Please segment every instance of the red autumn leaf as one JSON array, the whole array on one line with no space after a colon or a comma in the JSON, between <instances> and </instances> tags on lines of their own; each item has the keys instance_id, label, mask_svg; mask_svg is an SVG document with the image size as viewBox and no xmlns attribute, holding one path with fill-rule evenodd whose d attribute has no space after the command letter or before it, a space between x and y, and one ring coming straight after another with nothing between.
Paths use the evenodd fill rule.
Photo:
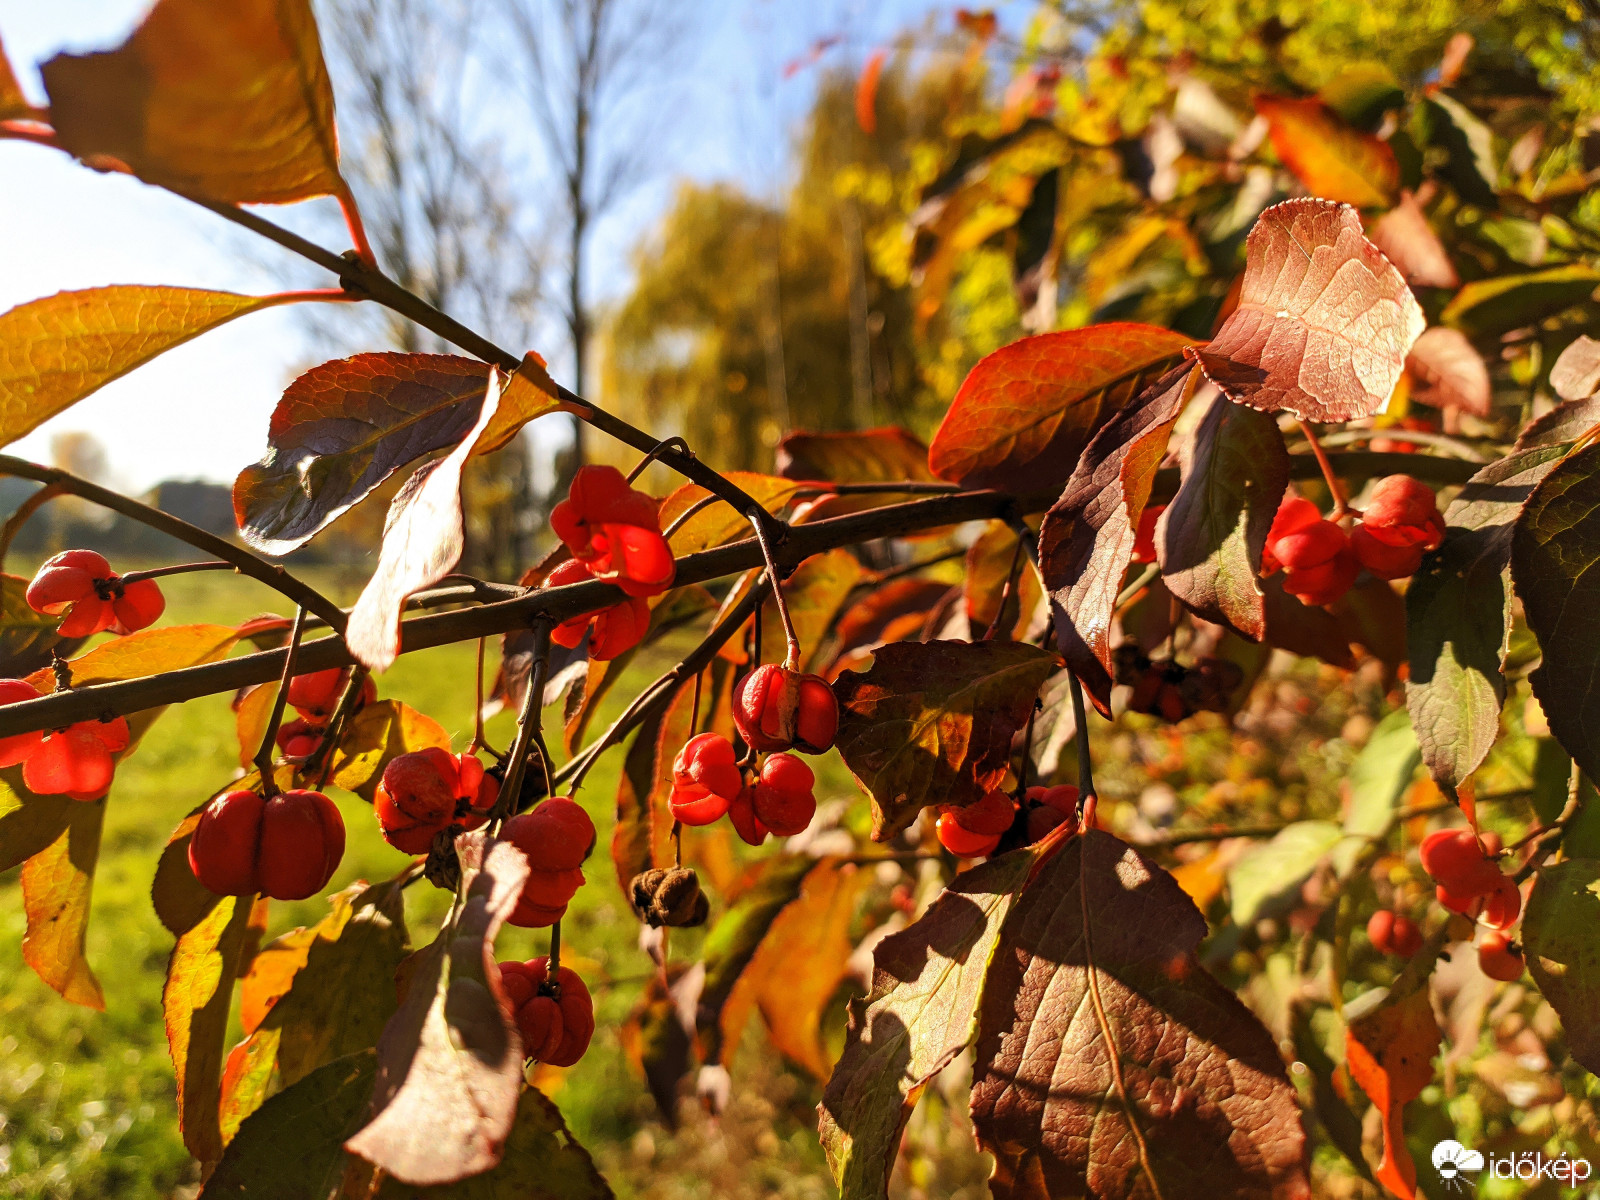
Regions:
<instances>
[{"instance_id":1,"label":"red autumn leaf","mask_svg":"<svg viewBox=\"0 0 1600 1200\"><path fill-rule=\"evenodd\" d=\"M975 640L983 637L1000 615L1003 597L1005 618L996 631L1001 640L1021 639L1043 599L1039 576L1020 547L1018 534L1002 521L993 521L966 552L963 597L969 637ZM1013 578L1015 582L1007 594L1007 582Z\"/></svg>"},{"instance_id":2,"label":"red autumn leaf","mask_svg":"<svg viewBox=\"0 0 1600 1200\"><path fill-rule=\"evenodd\" d=\"M1346 1033L1346 1058L1352 1076L1381 1113L1384 1153L1375 1177L1395 1196L1410 1200L1415 1196L1416 1170L1405 1144L1403 1125L1404 1105L1417 1098L1434 1077L1432 1060L1439 1051L1441 1036L1425 986L1400 999L1391 999L1350 1024Z\"/></svg>"},{"instance_id":3,"label":"red autumn leaf","mask_svg":"<svg viewBox=\"0 0 1600 1200\"><path fill-rule=\"evenodd\" d=\"M1480 417L1489 416L1492 400L1491 382L1484 360L1466 337L1457 330L1443 326L1432 326L1425 330L1415 343L1407 359L1407 369L1416 382L1412 395L1416 401L1440 408L1456 408Z\"/></svg>"},{"instance_id":4,"label":"red autumn leaf","mask_svg":"<svg viewBox=\"0 0 1600 1200\"><path fill-rule=\"evenodd\" d=\"M1390 203L1399 180L1398 164L1388 144L1351 126L1321 100L1262 95L1254 99L1257 112L1267 120L1274 151L1313 195L1362 207L1374 207Z\"/></svg>"},{"instance_id":5,"label":"red autumn leaf","mask_svg":"<svg viewBox=\"0 0 1600 1200\"><path fill-rule=\"evenodd\" d=\"M1588 398L1600 391L1600 341L1585 335L1577 338L1564 349L1551 368L1550 387L1564 400L1575 401Z\"/></svg>"},{"instance_id":6,"label":"red autumn leaf","mask_svg":"<svg viewBox=\"0 0 1600 1200\"><path fill-rule=\"evenodd\" d=\"M781 439L776 452L777 475L794 480L821 480L837 483L924 481L934 478L928 468L928 448L914 435L901 427L883 427L858 432L792 433Z\"/></svg>"},{"instance_id":7,"label":"red autumn leaf","mask_svg":"<svg viewBox=\"0 0 1600 1200\"><path fill-rule=\"evenodd\" d=\"M1371 228L1370 239L1400 272L1410 286L1453 289L1460 286L1460 278L1446 251L1413 193L1408 190L1403 192L1397 205L1377 219Z\"/></svg>"},{"instance_id":8,"label":"red autumn leaf","mask_svg":"<svg viewBox=\"0 0 1600 1200\"><path fill-rule=\"evenodd\" d=\"M526 857L511 843L488 840L482 833L466 833L457 838L465 901L432 944L412 957L407 991L399 1009L388 1021L377 1044L378 1068L369 1123L345 1142L346 1148L406 1184L418 1186L448 1183L485 1171L500 1163L523 1083L522 1041L509 1018L494 959L494 941L499 928L516 904L529 873Z\"/></svg>"},{"instance_id":9,"label":"red autumn leaf","mask_svg":"<svg viewBox=\"0 0 1600 1200\"><path fill-rule=\"evenodd\" d=\"M1239 303L1208 346L1193 353L1210 379L1234 401L1271 412L1284 410L1311 421L1340 421L1376 414L1389 399L1411 348L1426 325L1421 309L1392 264L1363 236L1358 213L1350 206L1317 199L1289 200L1263 211L1247 240L1247 260Z\"/></svg>"},{"instance_id":10,"label":"red autumn leaf","mask_svg":"<svg viewBox=\"0 0 1600 1200\"><path fill-rule=\"evenodd\" d=\"M1039 539L1040 572L1056 609L1056 635L1061 652L1101 712L1109 713L1111 674L1110 628L1116 601L1134 546L1138 523L1174 425L1194 391L1199 374L1187 362L1170 370L1104 424L1084 451L1060 498L1044 517Z\"/></svg>"},{"instance_id":11,"label":"red autumn leaf","mask_svg":"<svg viewBox=\"0 0 1600 1200\"><path fill-rule=\"evenodd\" d=\"M51 100L50 116L62 146L90 165L125 164L144 180L229 203L284 203L341 192L333 97L309 0L234 0L222 6L210 0L160 0L121 48L98 53L58 55L40 68Z\"/></svg>"},{"instance_id":12,"label":"red autumn leaf","mask_svg":"<svg viewBox=\"0 0 1600 1200\"><path fill-rule=\"evenodd\" d=\"M1182 335L1153 326L1130 323L1111 323L1023 338L988 355L976 365L963 382L930 445L929 465L935 476L971 487L993 487L1016 493L1054 492L1065 482L1084 447L1108 418L1139 394L1150 381L1172 365L1191 340Z\"/></svg>"},{"instance_id":13,"label":"red autumn leaf","mask_svg":"<svg viewBox=\"0 0 1600 1200\"><path fill-rule=\"evenodd\" d=\"M1226 1196L1243 1200L1298 1200L1310 1197L1299 1106L1271 1035L1233 993L1207 974L1196 954L1207 922L1171 876L1112 835L1093 830L1069 842L1039 870L1005 923L984 985L973 1079L972 1117L980 1143L997 1160L991 1189L997 1200L1052 1196L1153 1197Z\"/></svg>"},{"instance_id":14,"label":"red autumn leaf","mask_svg":"<svg viewBox=\"0 0 1600 1200\"><path fill-rule=\"evenodd\" d=\"M899 640L920 629L927 615L951 590L948 584L923 578L910 577L892 581L874 589L844 611L833 630L837 642L835 662L852 652L871 648L882 642Z\"/></svg>"},{"instance_id":15,"label":"red autumn leaf","mask_svg":"<svg viewBox=\"0 0 1600 1200\"><path fill-rule=\"evenodd\" d=\"M965 806L999 783L1008 769L1013 736L1024 726L1042 684L1056 666L1055 656L1025 643L938 641L927 643L899 642L881 647L867 672L844 671L833 685L842 710L836 745L847 766L873 799L873 838L882 842L909 826L921 809L932 804Z\"/></svg>"},{"instance_id":16,"label":"red autumn leaf","mask_svg":"<svg viewBox=\"0 0 1600 1200\"><path fill-rule=\"evenodd\" d=\"M887 57L887 50L879 49L872 54L865 63L858 79L855 97L855 112L858 125L864 133L871 135L876 132L877 122L876 100L881 76Z\"/></svg>"}]
</instances>

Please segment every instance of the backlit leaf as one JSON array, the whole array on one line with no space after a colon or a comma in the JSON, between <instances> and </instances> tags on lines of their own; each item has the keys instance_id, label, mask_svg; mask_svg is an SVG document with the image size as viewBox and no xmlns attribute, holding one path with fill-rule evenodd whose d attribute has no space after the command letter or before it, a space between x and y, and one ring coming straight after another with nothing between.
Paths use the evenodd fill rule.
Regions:
<instances>
[{"instance_id":1,"label":"backlit leaf","mask_svg":"<svg viewBox=\"0 0 1600 1200\"><path fill-rule=\"evenodd\" d=\"M1231 914L1236 925L1248 926L1264 913L1273 902L1297 897L1299 888L1345 835L1339 825L1331 821L1308 820L1291 823L1268 841L1253 847L1235 863L1228 873Z\"/></svg>"},{"instance_id":2,"label":"backlit leaf","mask_svg":"<svg viewBox=\"0 0 1600 1200\"><path fill-rule=\"evenodd\" d=\"M284 302L280 299L185 288L153 286L113 286L60 293L14 307L0 316L0 445L13 442L81 399L160 354L238 316Z\"/></svg>"},{"instance_id":3,"label":"backlit leaf","mask_svg":"<svg viewBox=\"0 0 1600 1200\"><path fill-rule=\"evenodd\" d=\"M1378 207L1392 202L1398 185L1399 169L1393 152L1386 143L1351 126L1320 100L1263 95L1254 99L1257 112L1267 120L1273 149L1312 195L1361 207Z\"/></svg>"},{"instance_id":4,"label":"backlit leaf","mask_svg":"<svg viewBox=\"0 0 1600 1200\"><path fill-rule=\"evenodd\" d=\"M1263 211L1247 240L1247 259L1239 303L1207 348L1194 352L1209 378L1235 401L1271 412L1285 410L1311 421L1339 421L1376 414L1388 401L1412 346L1425 327L1423 313L1398 272L1363 235L1358 213L1351 207L1320 199L1289 200Z\"/></svg>"},{"instance_id":5,"label":"backlit leaf","mask_svg":"<svg viewBox=\"0 0 1600 1200\"><path fill-rule=\"evenodd\" d=\"M1381 838L1390 827L1396 808L1407 793L1420 758L1418 740L1407 712L1396 710L1386 715L1378 724L1352 765L1346 780L1348 800L1343 828L1345 833L1371 838Z\"/></svg>"},{"instance_id":6,"label":"backlit leaf","mask_svg":"<svg viewBox=\"0 0 1600 1200\"><path fill-rule=\"evenodd\" d=\"M1592 569L1600 559L1600 446L1591 446L1570 455L1548 472L1527 500L1512 532L1511 565L1516 594L1522 601L1528 624L1545 654L1531 678L1534 693L1542 705L1552 733L1590 778L1600 778L1600 696L1592 667L1600 651L1600 631L1592 617L1600 600L1600 573Z\"/></svg>"},{"instance_id":7,"label":"backlit leaf","mask_svg":"<svg viewBox=\"0 0 1600 1200\"><path fill-rule=\"evenodd\" d=\"M929 465L936 476L970 487L992 487L1016 493L1050 493L1062 486L1097 429L1175 362L1191 339L1151 325L1111 323L1023 338L988 355L976 365L963 382L930 445Z\"/></svg>"},{"instance_id":8,"label":"backlit leaf","mask_svg":"<svg viewBox=\"0 0 1600 1200\"><path fill-rule=\"evenodd\" d=\"M79 639L61 640L56 631L61 618L36 612L26 603L25 592L30 579L0 573L0 677L19 678L48 665L53 651L69 658L82 643Z\"/></svg>"},{"instance_id":9,"label":"backlit leaf","mask_svg":"<svg viewBox=\"0 0 1600 1200\"><path fill-rule=\"evenodd\" d=\"M18 765L0 770L0 871L7 871L47 849L67 828L69 816L77 802L64 795L36 795L22 784L22 767Z\"/></svg>"},{"instance_id":10,"label":"backlit leaf","mask_svg":"<svg viewBox=\"0 0 1600 1200\"><path fill-rule=\"evenodd\" d=\"M874 588L844 611L833 630L837 639L835 657L875 646L881 642L901 640L920 629L929 611L950 592L950 584L924 578L906 577Z\"/></svg>"},{"instance_id":11,"label":"backlit leaf","mask_svg":"<svg viewBox=\"0 0 1600 1200\"><path fill-rule=\"evenodd\" d=\"M1488 417L1492 402L1492 389L1486 363L1467 338L1457 330L1446 326L1434 326L1425 330L1412 347L1405 366L1417 384L1412 391L1413 400L1441 408L1457 408L1481 417Z\"/></svg>"},{"instance_id":12,"label":"backlit leaf","mask_svg":"<svg viewBox=\"0 0 1600 1200\"><path fill-rule=\"evenodd\" d=\"M522 1046L514 1025L507 1018L494 957L494 936L515 905L528 874L527 860L514 845L488 840L482 833L466 833L457 838L465 902L432 945L416 954L405 997L378 1040L378 1067L369 1122L346 1142L345 1147L406 1185L447 1184L487 1170L500 1163L522 1085Z\"/></svg>"},{"instance_id":13,"label":"backlit leaf","mask_svg":"<svg viewBox=\"0 0 1600 1200\"><path fill-rule=\"evenodd\" d=\"M960 873L915 924L882 940L874 950L874 978L869 996L852 1003L848 1039L819 1105L819 1133L836 1184L849 1200L876 1200L885 1196L904 1126L924 1086L973 1041L981 991L1001 929L1037 857L1033 851L1019 849Z\"/></svg>"},{"instance_id":14,"label":"backlit leaf","mask_svg":"<svg viewBox=\"0 0 1600 1200\"><path fill-rule=\"evenodd\" d=\"M934 478L928 468L928 448L914 435L901 427L884 427L857 432L791 433L781 440L776 451L777 475L794 480L822 480L837 483L924 481Z\"/></svg>"},{"instance_id":15,"label":"backlit leaf","mask_svg":"<svg viewBox=\"0 0 1600 1200\"><path fill-rule=\"evenodd\" d=\"M700 510L672 535L668 544L678 558L729 542L754 536L746 516L719 500ZM750 472L732 471L725 476L770 512L776 512L788 503L801 486L798 481ZM662 500L659 516L662 529L666 529L685 512L710 494L698 484L684 484Z\"/></svg>"},{"instance_id":16,"label":"backlit leaf","mask_svg":"<svg viewBox=\"0 0 1600 1200\"><path fill-rule=\"evenodd\" d=\"M1600 926L1600 859L1574 858L1538 870L1522 927L1528 969L1543 994L1562 1019L1570 1055L1592 1073L1600 1074L1600 945L1594 933Z\"/></svg>"},{"instance_id":17,"label":"backlit leaf","mask_svg":"<svg viewBox=\"0 0 1600 1200\"><path fill-rule=\"evenodd\" d=\"M1024 643L935 641L928 643L897 642L881 647L867 672L846 671L833 684L842 712L836 745L847 767L873 798L873 838L883 842L906 828L924 807L937 804L965 807L999 784L1008 768L1013 735L1025 725L1041 686L1057 664L1054 654Z\"/></svg>"},{"instance_id":18,"label":"backlit leaf","mask_svg":"<svg viewBox=\"0 0 1600 1200\"><path fill-rule=\"evenodd\" d=\"M1519 450L1480 469L1446 509L1447 536L1438 550L1426 556L1406 592L1406 624L1410 670L1406 685L1407 704L1429 771L1442 787L1453 790L1483 762L1498 734L1506 687L1502 667L1512 619L1511 562L1514 526L1525 500L1562 457L1567 447L1562 445Z\"/></svg>"},{"instance_id":19,"label":"backlit leaf","mask_svg":"<svg viewBox=\"0 0 1600 1200\"><path fill-rule=\"evenodd\" d=\"M94 54L60 54L41 67L51 104L51 118L63 147L93 166L108 158L125 164L144 180L232 203L285 203L341 191L332 93L309 0L235 0L221 7L210 0L160 0L121 48Z\"/></svg>"},{"instance_id":20,"label":"backlit leaf","mask_svg":"<svg viewBox=\"0 0 1600 1200\"><path fill-rule=\"evenodd\" d=\"M1570 265L1521 274L1493 276L1466 284L1442 311L1439 320L1458 329L1472 339L1498 336L1510 330L1531 324L1591 299L1600 288L1600 270L1582 265Z\"/></svg>"},{"instance_id":21,"label":"backlit leaf","mask_svg":"<svg viewBox=\"0 0 1600 1200\"><path fill-rule=\"evenodd\" d=\"M245 468L235 481L233 497L236 520L244 540L263 552L281 556L298 547L359 501L397 469L423 455L455 445L478 423L490 367L476 360L450 355L370 353L324 363L297 377L281 398L270 421L267 453L260 462Z\"/></svg>"},{"instance_id":22,"label":"backlit leaf","mask_svg":"<svg viewBox=\"0 0 1600 1200\"><path fill-rule=\"evenodd\" d=\"M1346 1033L1346 1058L1350 1073L1378 1110L1382 1120L1384 1154L1375 1176L1394 1196L1408 1198L1415 1196L1416 1171L1404 1139L1403 1120L1405 1105L1418 1097L1433 1078L1432 1059L1439 1051L1440 1034L1425 986L1403 997L1387 999L1371 1012L1351 1022Z\"/></svg>"},{"instance_id":23,"label":"backlit leaf","mask_svg":"<svg viewBox=\"0 0 1600 1200\"><path fill-rule=\"evenodd\" d=\"M1021 637L1043 600L1043 592L1039 577L1025 553L1019 553L1018 536L1004 521L993 521L969 548L966 556L963 594L970 638L982 638L999 616L1003 595L1007 614L997 630L997 636L1003 640ZM1005 590L1013 564L1016 568L1015 581L1008 597Z\"/></svg>"},{"instance_id":24,"label":"backlit leaf","mask_svg":"<svg viewBox=\"0 0 1600 1200\"><path fill-rule=\"evenodd\" d=\"M1378 218L1371 228L1370 239L1400 272L1407 283L1414 287L1458 288L1461 281L1453 264L1414 194L1407 189L1395 207Z\"/></svg>"},{"instance_id":25,"label":"backlit leaf","mask_svg":"<svg viewBox=\"0 0 1600 1200\"><path fill-rule=\"evenodd\" d=\"M98 859L105 808L105 798L89 802L70 801L64 815L64 829L50 844L23 864L21 882L27 930L22 942L23 959L40 977L68 1001L98 1010L104 1010L104 994L84 955L93 880Z\"/></svg>"},{"instance_id":26,"label":"backlit leaf","mask_svg":"<svg viewBox=\"0 0 1600 1200\"><path fill-rule=\"evenodd\" d=\"M252 906L252 897L221 897L210 913L179 938L170 958L163 998L167 1039L178 1082L179 1123L185 1145L201 1163L217 1162L223 1155L223 1142L219 1118L220 1081L226 1030L234 981L237 977Z\"/></svg>"},{"instance_id":27,"label":"backlit leaf","mask_svg":"<svg viewBox=\"0 0 1600 1200\"><path fill-rule=\"evenodd\" d=\"M234 627L222 625L183 625L148 628L105 642L69 663L74 688L137 679L220 660L236 645L238 636ZM44 667L29 676L27 680L42 692L53 691L54 679L51 668Z\"/></svg>"},{"instance_id":28,"label":"backlit leaf","mask_svg":"<svg viewBox=\"0 0 1600 1200\"><path fill-rule=\"evenodd\" d=\"M1222 1196L1268 1200L1309 1197L1299 1106L1272 1037L1236 996L1206 973L1194 952L1207 931L1204 918L1167 873L1109 834L1091 830L1046 862L1006 920L982 991L971 1112L980 1145L996 1157L991 1190L998 1200L1063 1196Z\"/></svg>"},{"instance_id":29,"label":"backlit leaf","mask_svg":"<svg viewBox=\"0 0 1600 1200\"><path fill-rule=\"evenodd\" d=\"M331 780L337 786L371 801L386 765L396 756L429 747L450 750L450 734L437 721L400 701L390 699L367 705L350 720L331 759Z\"/></svg>"},{"instance_id":30,"label":"backlit leaf","mask_svg":"<svg viewBox=\"0 0 1600 1200\"><path fill-rule=\"evenodd\" d=\"M1176 597L1204 619L1231 627L1257 642L1265 633L1264 599L1257 576L1268 531L1289 481L1289 456L1273 417L1219 397L1213 402L1190 442L1184 447L1181 486L1161 518L1156 543L1165 585Z\"/></svg>"},{"instance_id":31,"label":"backlit leaf","mask_svg":"<svg viewBox=\"0 0 1600 1200\"><path fill-rule=\"evenodd\" d=\"M1174 425L1195 390L1200 375L1186 363L1170 370L1103 426L1082 454L1061 496L1045 516L1039 535L1040 572L1054 608L1057 642L1068 665L1102 713L1108 713L1112 682L1109 633L1116 601L1134 546L1138 524Z\"/></svg>"},{"instance_id":32,"label":"backlit leaf","mask_svg":"<svg viewBox=\"0 0 1600 1200\"><path fill-rule=\"evenodd\" d=\"M1564 400L1573 401L1584 399L1600 392L1600 341L1585 335L1577 338L1564 349L1551 368L1549 379L1551 388Z\"/></svg>"}]
</instances>

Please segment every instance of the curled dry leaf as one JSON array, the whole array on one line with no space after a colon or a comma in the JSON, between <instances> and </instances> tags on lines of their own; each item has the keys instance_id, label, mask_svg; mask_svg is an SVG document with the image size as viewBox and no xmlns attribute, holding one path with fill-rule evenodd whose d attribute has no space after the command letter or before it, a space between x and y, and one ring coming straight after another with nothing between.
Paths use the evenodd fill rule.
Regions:
<instances>
[{"instance_id":1,"label":"curled dry leaf","mask_svg":"<svg viewBox=\"0 0 1600 1200\"><path fill-rule=\"evenodd\" d=\"M1284 410L1311 421L1340 421L1376 414L1390 397L1411 348L1426 324L1421 310L1396 268L1363 236L1359 215L1351 206L1315 199L1296 199L1264 210L1247 239L1247 261L1238 305L1206 348L1192 352L1210 379L1234 401L1271 412Z\"/></svg>"},{"instance_id":2,"label":"curled dry leaf","mask_svg":"<svg viewBox=\"0 0 1600 1200\"><path fill-rule=\"evenodd\" d=\"M898 642L879 648L869 671L844 671L833 685L842 710L836 745L846 765L873 799L873 839L883 842L908 827L922 809L933 804L963 806L977 801L983 792L998 785L1008 769L1013 736L1025 725L1041 686L1056 665L1055 655L1024 643L935 641L928 643Z\"/></svg>"},{"instance_id":3,"label":"curled dry leaf","mask_svg":"<svg viewBox=\"0 0 1600 1200\"><path fill-rule=\"evenodd\" d=\"M1564 400L1575 401L1587 398L1600 392L1600 341L1583 334L1564 349L1550 370L1550 387Z\"/></svg>"},{"instance_id":4,"label":"curled dry leaf","mask_svg":"<svg viewBox=\"0 0 1600 1200\"><path fill-rule=\"evenodd\" d=\"M1224 1195L1249 1200L1309 1199L1300 1110L1272 1037L1235 995L1205 972L1194 952L1206 933L1206 921L1170 875L1109 834L1091 830L1045 862L1006 920L982 992L971 1111L981 1145L997 1159L991 1189L998 1200L1076 1195L1103 1197Z\"/></svg>"},{"instance_id":5,"label":"curled dry leaf","mask_svg":"<svg viewBox=\"0 0 1600 1200\"><path fill-rule=\"evenodd\" d=\"M1141 393L1151 381L1174 364L1192 340L1166 329L1134 323L1110 323L1019 339L983 358L965 378L931 443L927 460L935 476L970 487L993 487L1016 493L1051 493L1063 485L1079 455L1101 425Z\"/></svg>"},{"instance_id":6,"label":"curled dry leaf","mask_svg":"<svg viewBox=\"0 0 1600 1200\"><path fill-rule=\"evenodd\" d=\"M1460 286L1460 279L1446 251L1413 193L1408 190L1403 192L1397 205L1381 216L1372 226L1370 239L1400 272L1410 286L1453 289Z\"/></svg>"},{"instance_id":7,"label":"curled dry leaf","mask_svg":"<svg viewBox=\"0 0 1600 1200\"><path fill-rule=\"evenodd\" d=\"M819 1132L835 1182L843 1195L859 1200L885 1196L905 1125L923 1087L969 1045L975 1035L978 1004L1000 930L1037 858L1035 851L1021 850L998 857L959 874L919 920L904 930L886 937L875 949L872 988L866 999L852 1001L849 1036L819 1106Z\"/></svg>"},{"instance_id":8,"label":"curled dry leaf","mask_svg":"<svg viewBox=\"0 0 1600 1200\"><path fill-rule=\"evenodd\" d=\"M405 998L378 1041L378 1067L368 1124L345 1142L346 1148L405 1184L417 1186L450 1183L490 1169L500 1162L523 1083L521 1041L509 1017L494 958L494 937L516 903L529 872L525 856L511 843L488 840L481 832L461 834L456 843L462 869L464 902L433 943L414 957Z\"/></svg>"},{"instance_id":9,"label":"curled dry leaf","mask_svg":"<svg viewBox=\"0 0 1600 1200\"><path fill-rule=\"evenodd\" d=\"M1404 1105L1417 1098L1433 1078L1432 1058L1438 1053L1441 1036L1428 995L1425 985L1402 997L1388 998L1372 1011L1351 1022L1346 1033L1346 1058L1350 1073L1382 1115L1383 1157L1375 1176L1394 1195L1408 1200L1415 1195L1416 1169L1405 1143L1403 1124Z\"/></svg>"},{"instance_id":10,"label":"curled dry leaf","mask_svg":"<svg viewBox=\"0 0 1600 1200\"><path fill-rule=\"evenodd\" d=\"M1084 451L1061 496L1045 516L1039 535L1040 572L1055 609L1057 642L1070 670L1076 674L1101 712L1108 714L1112 687L1110 629L1116 601L1134 546L1138 523L1174 425L1193 394L1200 375L1186 363L1167 372L1103 426Z\"/></svg>"},{"instance_id":11,"label":"curled dry leaf","mask_svg":"<svg viewBox=\"0 0 1600 1200\"><path fill-rule=\"evenodd\" d=\"M1353 127L1319 99L1261 95L1255 98L1256 112L1267 120L1273 149L1312 195L1361 207L1383 206L1392 200L1399 180L1399 167L1388 143Z\"/></svg>"},{"instance_id":12,"label":"curled dry leaf","mask_svg":"<svg viewBox=\"0 0 1600 1200\"><path fill-rule=\"evenodd\" d=\"M41 66L53 124L62 146L91 166L124 164L144 180L228 203L285 203L341 192L333 93L324 62L310 0L236 0L220 6L208 0L160 0L121 48L97 53L59 55Z\"/></svg>"}]
</instances>

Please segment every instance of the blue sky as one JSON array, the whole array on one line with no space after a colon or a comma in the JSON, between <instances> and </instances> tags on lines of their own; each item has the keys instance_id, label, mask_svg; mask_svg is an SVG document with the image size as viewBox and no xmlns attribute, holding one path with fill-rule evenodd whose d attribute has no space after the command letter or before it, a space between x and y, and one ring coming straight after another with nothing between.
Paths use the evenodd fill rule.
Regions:
<instances>
[{"instance_id":1,"label":"blue sky","mask_svg":"<svg viewBox=\"0 0 1600 1200\"><path fill-rule=\"evenodd\" d=\"M919 0L710 0L696 10L698 25L666 85L676 116L663 170L597 229L591 266L599 299L618 295L628 286L628 251L659 217L679 179L737 178L757 192L780 186L792 134L808 105L814 71L783 81L780 67L826 32L849 36L842 53L857 59L896 31L949 7ZM0 144L0 310L56 291L116 283L163 283L247 292L276 290L271 245L242 257L237 234L227 222L160 190L125 177L89 172L57 152L13 142ZM46 462L53 432L90 429L106 445L116 484L141 490L166 477L227 481L262 452L269 413L286 383L316 359L304 325L291 313L280 310L249 316L178 349L94 394L7 450ZM0 0L0 37L26 88L42 101L34 64L63 48L96 49L117 44L144 12L146 0ZM552 325L544 351L564 377L560 340ZM328 307L325 320L340 320L339 307Z\"/></svg>"}]
</instances>

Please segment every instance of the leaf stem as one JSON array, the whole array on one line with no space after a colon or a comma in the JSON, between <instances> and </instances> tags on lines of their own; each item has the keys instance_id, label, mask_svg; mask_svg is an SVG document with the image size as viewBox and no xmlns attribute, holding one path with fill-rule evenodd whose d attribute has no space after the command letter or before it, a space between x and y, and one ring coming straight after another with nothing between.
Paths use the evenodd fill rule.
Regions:
<instances>
[{"instance_id":1,"label":"leaf stem","mask_svg":"<svg viewBox=\"0 0 1600 1200\"><path fill-rule=\"evenodd\" d=\"M1335 505L1331 520L1337 522L1352 512L1348 504L1346 494L1312 425L1304 419L1298 419L1298 424L1312 451Z\"/></svg>"},{"instance_id":2,"label":"leaf stem","mask_svg":"<svg viewBox=\"0 0 1600 1200\"><path fill-rule=\"evenodd\" d=\"M801 663L801 649L780 581L781 577L777 565L766 525L771 516L762 509L756 508L749 511L746 515L754 530L766 563L767 573L786 639L786 651L785 668L791 671L799 671Z\"/></svg>"},{"instance_id":3,"label":"leaf stem","mask_svg":"<svg viewBox=\"0 0 1600 1200\"><path fill-rule=\"evenodd\" d=\"M233 563L220 560L210 560L178 564L127 573L119 577L123 584L187 573L222 570L233 571L237 570Z\"/></svg>"},{"instance_id":4,"label":"leaf stem","mask_svg":"<svg viewBox=\"0 0 1600 1200\"><path fill-rule=\"evenodd\" d=\"M295 663L305 626L307 608L299 607L297 611L292 633L284 656L284 665L272 711L264 729L262 739L253 760L262 782L262 794L268 798L278 793L273 770L275 741L286 705L289 686L295 674Z\"/></svg>"},{"instance_id":5,"label":"leaf stem","mask_svg":"<svg viewBox=\"0 0 1600 1200\"><path fill-rule=\"evenodd\" d=\"M656 447L646 453L625 478L630 485L666 450L675 446L684 453L692 457L693 453L684 437L675 435L657 442Z\"/></svg>"},{"instance_id":6,"label":"leaf stem","mask_svg":"<svg viewBox=\"0 0 1600 1200\"><path fill-rule=\"evenodd\" d=\"M1091 813L1096 796L1089 742L1086 709L1082 687L1076 675L1068 670L1069 691L1075 720L1075 738L1078 764L1078 786L1080 790L1079 815Z\"/></svg>"}]
</instances>

